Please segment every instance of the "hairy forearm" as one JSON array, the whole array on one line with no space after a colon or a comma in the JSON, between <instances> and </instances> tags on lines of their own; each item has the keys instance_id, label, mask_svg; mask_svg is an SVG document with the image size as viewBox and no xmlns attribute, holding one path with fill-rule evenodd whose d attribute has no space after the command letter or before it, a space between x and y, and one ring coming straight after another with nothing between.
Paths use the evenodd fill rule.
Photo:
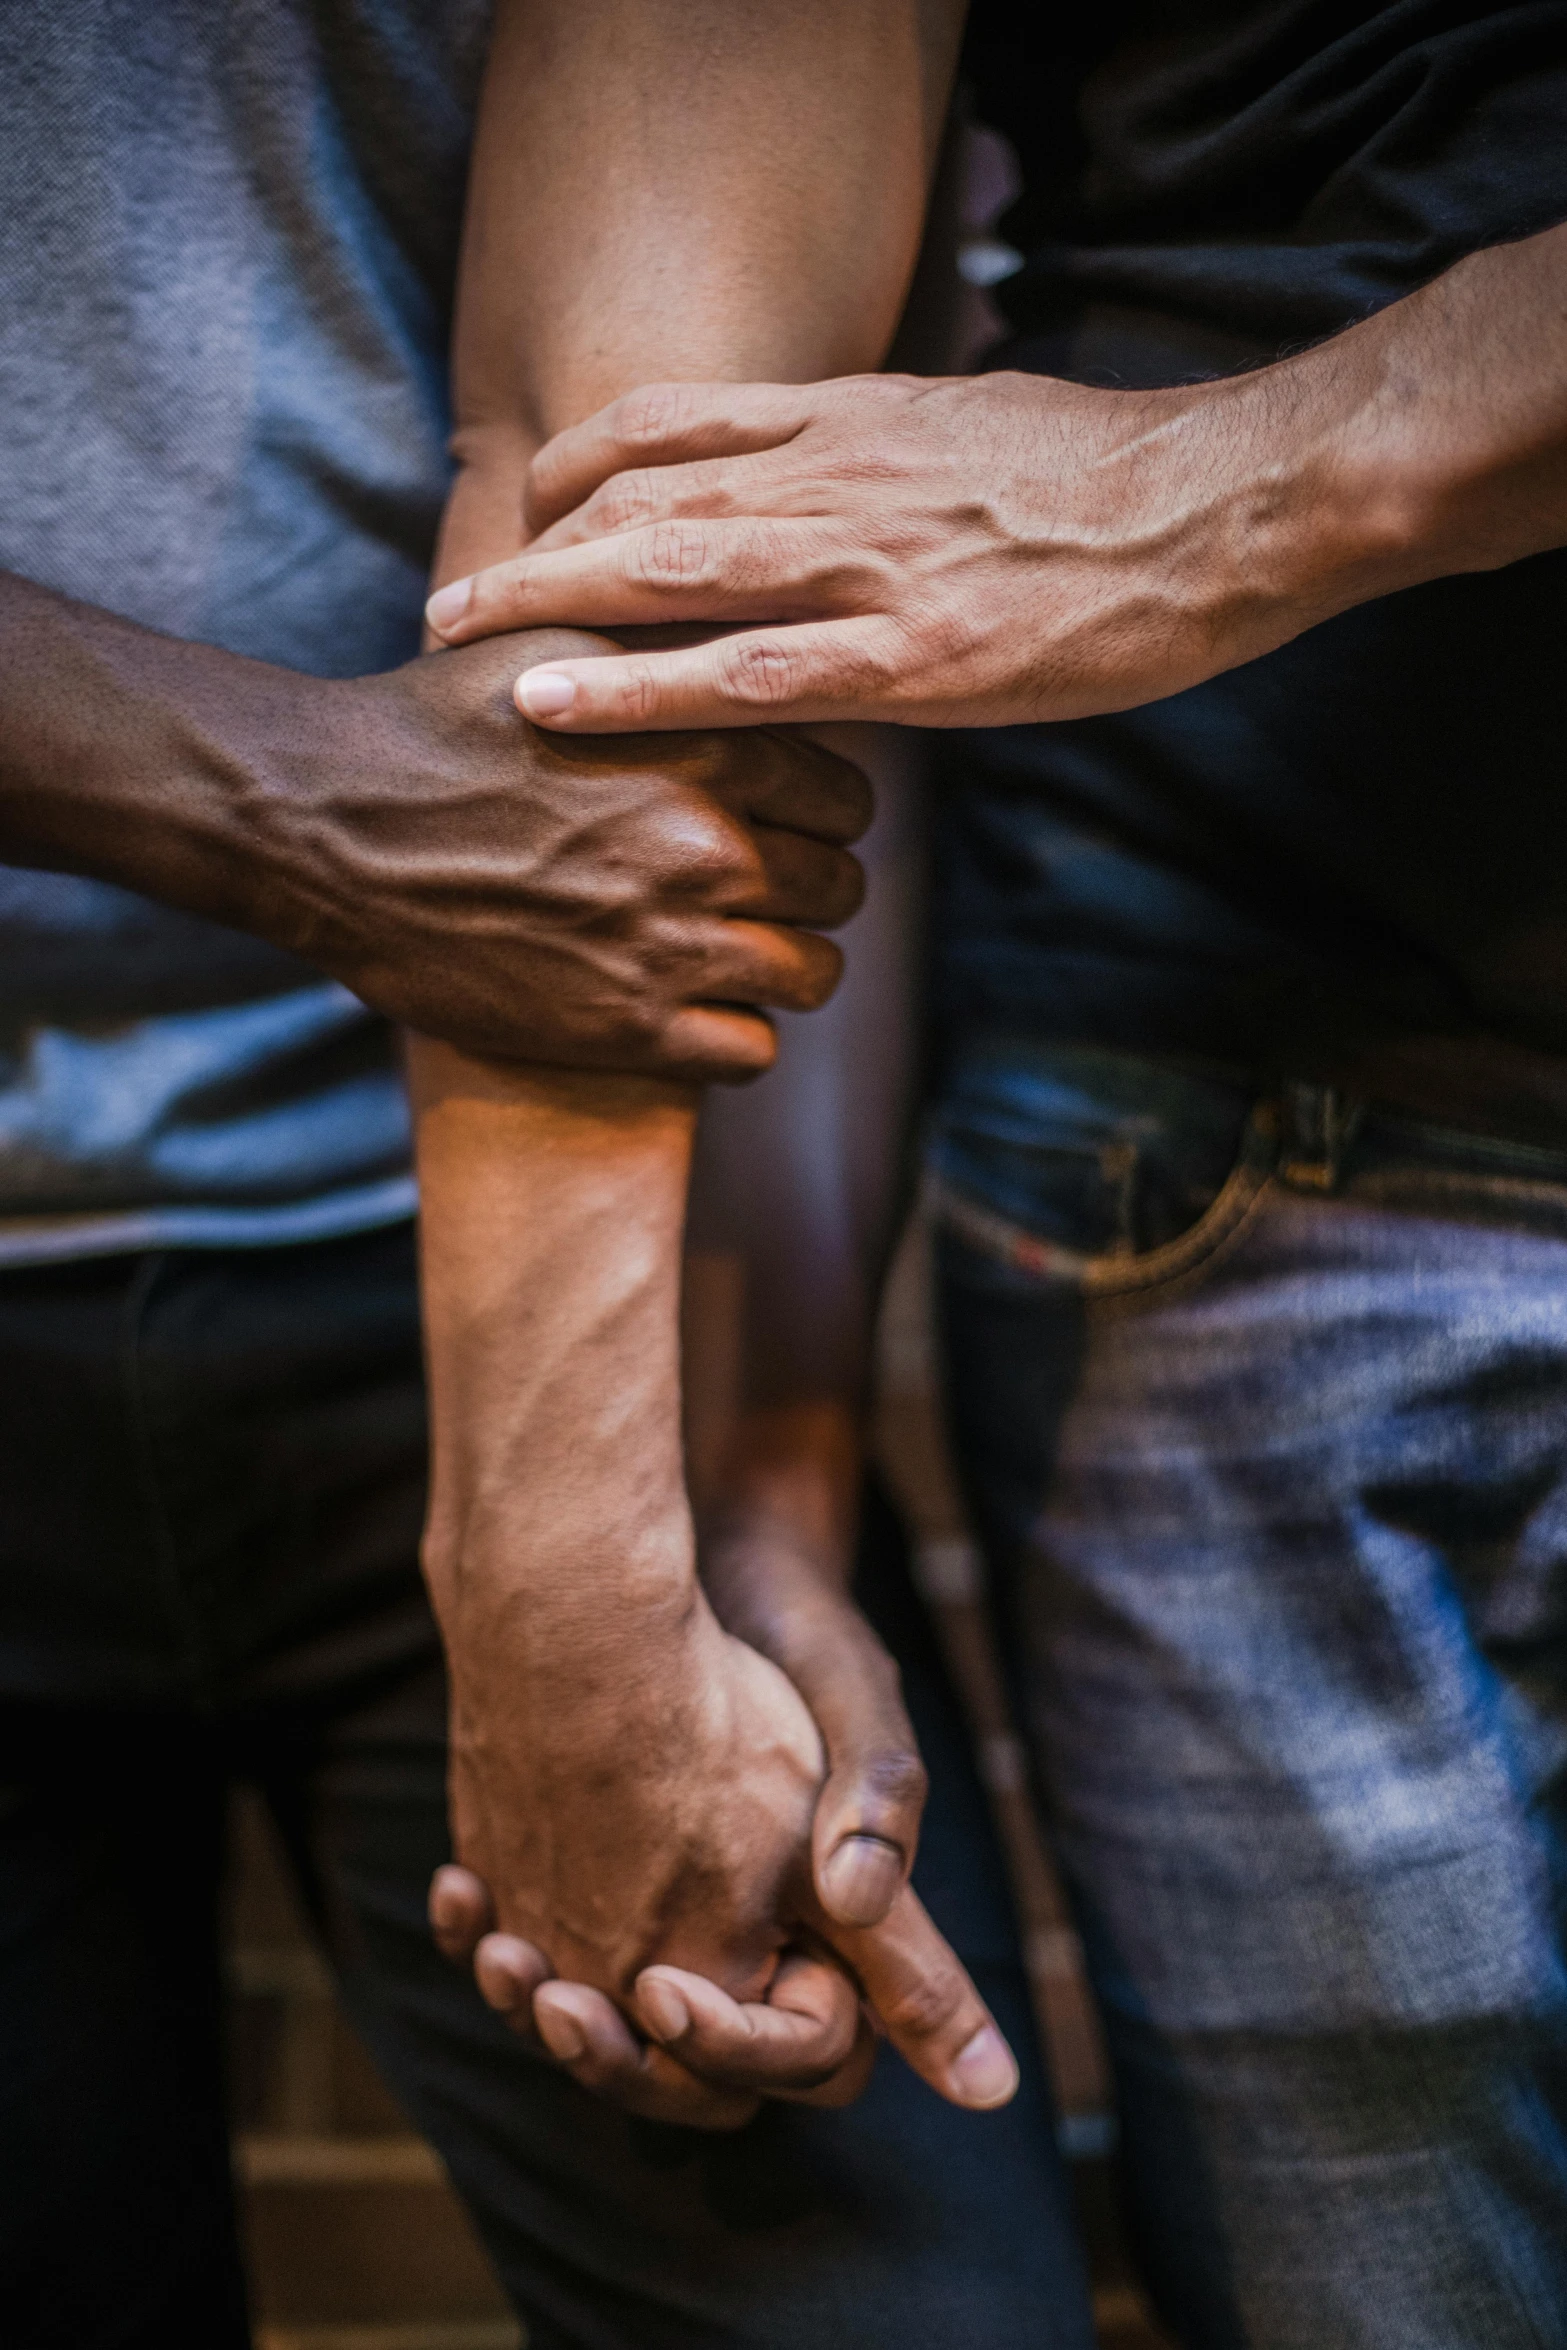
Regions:
<instances>
[{"instance_id":1,"label":"hairy forearm","mask_svg":"<svg viewBox=\"0 0 1567 2350\"><path fill-rule=\"evenodd\" d=\"M1493 568L1567 542L1567 230L1566 226L1471 256L1416 293L1315 348L1252 375L1175 396L1148 395L1149 431L1113 450L1114 469L1123 474L1163 443L1194 520L1185 567L1230 587L1235 652L1249 655L1359 602L1451 573Z\"/></svg>"},{"instance_id":2,"label":"hairy forearm","mask_svg":"<svg viewBox=\"0 0 1567 2350\"><path fill-rule=\"evenodd\" d=\"M1492 568L1567 542L1567 225L1526 240L1474 255L1410 298L1309 356L1321 373L1328 402L1335 382L1352 407L1351 495L1384 502L1393 538L1392 562L1399 585L1456 571Z\"/></svg>"}]
</instances>

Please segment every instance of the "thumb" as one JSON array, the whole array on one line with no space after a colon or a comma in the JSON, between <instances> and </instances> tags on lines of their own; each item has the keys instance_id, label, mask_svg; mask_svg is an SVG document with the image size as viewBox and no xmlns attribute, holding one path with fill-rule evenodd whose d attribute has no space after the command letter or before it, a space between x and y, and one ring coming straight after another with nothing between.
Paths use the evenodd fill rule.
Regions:
<instances>
[{"instance_id":1,"label":"thumb","mask_svg":"<svg viewBox=\"0 0 1567 2350\"><path fill-rule=\"evenodd\" d=\"M884 1923L866 1932L837 1928L824 1937L854 1967L869 2006L910 2067L950 2102L971 2110L988 2110L1009 2102L1020 2082L1017 2062L967 1972L912 1890L904 1889Z\"/></svg>"},{"instance_id":2,"label":"thumb","mask_svg":"<svg viewBox=\"0 0 1567 2350\"><path fill-rule=\"evenodd\" d=\"M879 1924L904 1890L916 1851L928 1783L893 1661L853 1605L843 1600L838 1636L814 1645L810 1660L796 1668L797 1687L820 1727L829 1765L814 1817L812 1842L814 1886L826 1915L842 1925L865 1928Z\"/></svg>"}]
</instances>

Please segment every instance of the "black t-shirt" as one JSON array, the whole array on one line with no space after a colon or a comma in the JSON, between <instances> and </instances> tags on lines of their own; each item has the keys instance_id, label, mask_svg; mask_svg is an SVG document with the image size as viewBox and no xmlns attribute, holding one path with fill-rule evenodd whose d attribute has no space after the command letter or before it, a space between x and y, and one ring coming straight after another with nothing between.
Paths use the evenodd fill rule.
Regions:
<instances>
[{"instance_id":1,"label":"black t-shirt","mask_svg":"<svg viewBox=\"0 0 1567 2350\"><path fill-rule=\"evenodd\" d=\"M1195 1056L1274 1074L1316 1075L1451 1120L1567 1143L1567 551L1406 591L1346 613L1266 657L1168 700L1104 719L945 737L939 1003L949 1035L976 1025ZM1482 8L1416 0L1377 9L1313 0L1102 6L1063 28L1060 13L979 0L966 57L976 113L1012 139L1025 187L1000 230L1026 261L996 292L1012 331L990 364L1134 387L1199 380L1284 357L1399 299L1471 252L1567 221L1567 3Z\"/></svg>"}]
</instances>

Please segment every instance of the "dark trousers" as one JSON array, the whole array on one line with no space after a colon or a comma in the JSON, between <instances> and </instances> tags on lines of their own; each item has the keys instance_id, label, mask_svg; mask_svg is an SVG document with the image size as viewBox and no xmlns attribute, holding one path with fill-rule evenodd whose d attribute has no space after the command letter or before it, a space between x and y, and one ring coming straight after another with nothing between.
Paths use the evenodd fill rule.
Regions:
<instances>
[{"instance_id":1,"label":"dark trousers","mask_svg":"<svg viewBox=\"0 0 1567 2350\"><path fill-rule=\"evenodd\" d=\"M245 1779L265 1792L355 2019L400 2100L443 2154L539 2350L691 2350L697 2345L860 2350L1085 2350L1092 2334L1005 1888L963 1733L905 1579L895 1528L873 1506L862 1575L867 1602L899 1653L935 1787L918 1882L1021 2052L1024 2088L1002 2115L958 2115L885 2055L866 2098L845 2114L772 2106L738 2136L717 2138L628 2121L525 2052L431 1945L423 1918L428 1875L447 1851L443 1675L415 1563L424 1481L424 1421L411 1236L401 1230L306 1248L151 1256L0 1275L0 2336L11 2350L227 2350L248 2340L225 2149L217 1920L226 1788Z\"/></svg>"}]
</instances>

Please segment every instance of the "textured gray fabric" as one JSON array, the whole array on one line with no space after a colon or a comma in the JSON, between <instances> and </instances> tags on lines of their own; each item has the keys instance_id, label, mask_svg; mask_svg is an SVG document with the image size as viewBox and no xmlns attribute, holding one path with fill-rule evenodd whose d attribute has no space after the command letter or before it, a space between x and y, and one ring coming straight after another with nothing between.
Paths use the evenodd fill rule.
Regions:
<instances>
[{"instance_id":1,"label":"textured gray fabric","mask_svg":"<svg viewBox=\"0 0 1567 2350\"><path fill-rule=\"evenodd\" d=\"M53 0L0 10L0 565L159 629L319 674L355 675L391 666L415 651L423 580L447 476L446 345L472 108L488 25L483 0ZM342 990L260 943L83 879L0 870L0 1262L161 1241L259 1241L375 1223L412 1208L406 1114L385 1028Z\"/></svg>"}]
</instances>

